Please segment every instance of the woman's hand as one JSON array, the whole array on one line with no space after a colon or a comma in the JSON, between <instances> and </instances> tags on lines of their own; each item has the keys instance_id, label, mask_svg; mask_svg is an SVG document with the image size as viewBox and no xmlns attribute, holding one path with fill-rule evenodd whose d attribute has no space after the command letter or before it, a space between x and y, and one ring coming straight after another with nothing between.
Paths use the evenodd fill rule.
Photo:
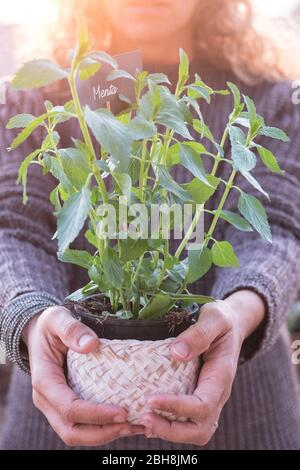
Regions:
<instances>
[{"instance_id":1,"label":"woman's hand","mask_svg":"<svg viewBox=\"0 0 300 470\"><path fill-rule=\"evenodd\" d=\"M174 359L180 361L187 361L203 354L203 363L197 385L193 395L182 395L156 394L149 397L148 402L151 409L171 412L178 417L188 418L189 422L169 421L154 412L145 414L140 422L146 427L145 433L147 437L158 437L165 440L202 446L208 443L218 426L219 417L223 407L230 395L242 344L245 338L249 336L263 320L265 313L265 307L261 298L252 291L238 291L224 301L219 301L205 305L201 312L198 322L175 339L171 347L171 352Z\"/></svg>"},{"instance_id":2,"label":"woman's hand","mask_svg":"<svg viewBox=\"0 0 300 470\"><path fill-rule=\"evenodd\" d=\"M93 351L99 347L99 340L96 334L89 328L74 318L67 309L60 307L51 307L43 312L40 316L34 318L27 326L23 334L23 338L28 347L33 389L33 401L36 407L43 413L54 430L68 446L98 446L106 444L120 437L142 434L144 430L144 426L134 426L126 423L127 413L122 407L96 404L79 399L67 385L63 367L66 353L69 348L79 353L85 354Z\"/></svg>"}]
</instances>

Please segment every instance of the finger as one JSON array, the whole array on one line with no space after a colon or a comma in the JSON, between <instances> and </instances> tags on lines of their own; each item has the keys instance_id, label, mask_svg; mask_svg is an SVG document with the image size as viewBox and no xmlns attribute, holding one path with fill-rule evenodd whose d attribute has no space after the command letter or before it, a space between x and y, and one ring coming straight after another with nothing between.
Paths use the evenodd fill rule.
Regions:
<instances>
[{"instance_id":1,"label":"finger","mask_svg":"<svg viewBox=\"0 0 300 470\"><path fill-rule=\"evenodd\" d=\"M44 361L39 363L40 369L34 368L32 372L32 385L36 395L44 397L49 404L50 408L54 409L65 421L72 423L82 423L100 425L108 423L122 423L127 421L127 411L123 408L118 406L99 404L95 404L89 401L81 400L77 396L68 386L62 369L58 365ZM46 414L47 410L44 409L41 403L35 401L35 406Z\"/></svg>"},{"instance_id":2,"label":"finger","mask_svg":"<svg viewBox=\"0 0 300 470\"><path fill-rule=\"evenodd\" d=\"M148 398L148 403L150 408L154 411L159 410L168 412L177 417L177 419L182 418L187 418L193 421L197 422L205 412L205 407L201 399L196 395L183 395L161 394L155 394Z\"/></svg>"},{"instance_id":3,"label":"finger","mask_svg":"<svg viewBox=\"0 0 300 470\"><path fill-rule=\"evenodd\" d=\"M47 418L50 425L54 430L68 446L98 446L110 443L114 440L123 437L144 434L145 429L142 425L118 424L110 424L102 426L81 424L72 425L63 421L61 417L54 411L48 409ZM49 406L46 401L43 406L46 411Z\"/></svg>"},{"instance_id":4,"label":"finger","mask_svg":"<svg viewBox=\"0 0 300 470\"><path fill-rule=\"evenodd\" d=\"M74 318L70 312L70 311L63 307L51 307L44 312L44 321L46 321L49 332L55 335L69 348L78 353L86 354L95 350L99 347L100 341L97 335L93 330Z\"/></svg>"},{"instance_id":5,"label":"finger","mask_svg":"<svg viewBox=\"0 0 300 470\"><path fill-rule=\"evenodd\" d=\"M207 351L213 341L225 334L231 329L230 309L226 303L222 301L218 301L210 304L207 304L203 310L201 310L200 316L196 324L190 327L175 339L171 345L171 354L175 360L186 362L197 357Z\"/></svg>"},{"instance_id":6,"label":"finger","mask_svg":"<svg viewBox=\"0 0 300 470\"><path fill-rule=\"evenodd\" d=\"M157 437L161 439L173 442L195 444L202 440L201 432L196 424L191 422L182 423L177 421L170 421L154 413L148 413L141 419L141 423L146 427L145 433L147 437Z\"/></svg>"},{"instance_id":7,"label":"finger","mask_svg":"<svg viewBox=\"0 0 300 470\"><path fill-rule=\"evenodd\" d=\"M107 444L119 438L126 437L138 435L143 435L145 431L145 427L141 425L119 424L115 424L113 425L106 425L101 428L94 426L78 425L74 426L71 435L71 441L75 441L75 445L92 446L97 446Z\"/></svg>"},{"instance_id":8,"label":"finger","mask_svg":"<svg viewBox=\"0 0 300 470\"><path fill-rule=\"evenodd\" d=\"M220 354L221 355L214 354L214 356L205 360L200 372L197 386L194 392L195 396L202 400L204 406L211 410L222 408L228 399L230 395L233 382L236 370L235 360L231 354Z\"/></svg>"}]
</instances>

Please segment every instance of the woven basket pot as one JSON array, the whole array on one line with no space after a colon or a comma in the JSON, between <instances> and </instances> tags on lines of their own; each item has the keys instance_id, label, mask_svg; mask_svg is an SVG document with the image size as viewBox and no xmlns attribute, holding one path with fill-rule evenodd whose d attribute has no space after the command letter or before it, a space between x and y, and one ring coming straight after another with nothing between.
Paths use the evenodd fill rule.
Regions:
<instances>
[{"instance_id":1,"label":"woven basket pot","mask_svg":"<svg viewBox=\"0 0 300 470\"><path fill-rule=\"evenodd\" d=\"M172 360L170 353L170 345L174 338L190 325L195 319L183 325L178 325L171 334L165 321L118 320L108 317L105 322L97 322L95 315L85 314L81 318L84 323L93 328L101 339L101 344L96 352L84 355L69 350L67 357L67 369L69 385L80 398L94 402L121 406L128 410L128 421L132 423L138 423L140 418L148 411L146 400L147 395L157 393L180 394L192 394L195 388L199 364L198 359L183 363ZM171 420L176 417L168 413L157 411Z\"/></svg>"}]
</instances>

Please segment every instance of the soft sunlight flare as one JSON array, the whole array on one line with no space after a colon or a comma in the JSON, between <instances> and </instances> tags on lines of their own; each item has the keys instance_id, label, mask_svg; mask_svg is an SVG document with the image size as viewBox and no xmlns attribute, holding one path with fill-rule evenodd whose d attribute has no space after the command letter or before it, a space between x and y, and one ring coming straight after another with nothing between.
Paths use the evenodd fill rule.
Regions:
<instances>
[{"instance_id":1,"label":"soft sunlight flare","mask_svg":"<svg viewBox=\"0 0 300 470\"><path fill-rule=\"evenodd\" d=\"M251 0L257 10L261 13L267 16L272 16L274 17L283 16L290 13L293 9L300 5L300 0Z\"/></svg>"},{"instance_id":2,"label":"soft sunlight flare","mask_svg":"<svg viewBox=\"0 0 300 470\"><path fill-rule=\"evenodd\" d=\"M10 0L5 3L5 7L3 4L0 13L0 23L31 25L37 24L41 22L47 22L56 19L58 2L57 0L26 0L26 3L22 0Z\"/></svg>"}]
</instances>

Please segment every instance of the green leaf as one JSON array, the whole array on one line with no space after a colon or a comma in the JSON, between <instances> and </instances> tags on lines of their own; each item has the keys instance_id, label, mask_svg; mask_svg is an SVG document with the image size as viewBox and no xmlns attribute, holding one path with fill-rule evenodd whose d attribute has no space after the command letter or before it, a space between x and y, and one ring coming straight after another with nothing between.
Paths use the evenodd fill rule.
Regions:
<instances>
[{"instance_id":1,"label":"green leaf","mask_svg":"<svg viewBox=\"0 0 300 470\"><path fill-rule=\"evenodd\" d=\"M188 183L182 185L182 187L188 191L191 194L192 200L198 204L201 204L209 200L210 198L215 192L220 182L219 178L212 175L207 174L206 177L210 185L210 187L204 183L197 178L194 179Z\"/></svg>"},{"instance_id":2,"label":"green leaf","mask_svg":"<svg viewBox=\"0 0 300 470\"><path fill-rule=\"evenodd\" d=\"M252 99L251 99L247 96L243 95L244 100L246 105L247 110L249 115L250 125L255 121L257 115L256 108L255 104Z\"/></svg>"},{"instance_id":3,"label":"green leaf","mask_svg":"<svg viewBox=\"0 0 300 470\"><path fill-rule=\"evenodd\" d=\"M128 320L133 318L133 313L130 311L124 310L120 310L115 313L117 314L115 314L118 319Z\"/></svg>"},{"instance_id":4,"label":"green leaf","mask_svg":"<svg viewBox=\"0 0 300 470\"><path fill-rule=\"evenodd\" d=\"M90 173L90 168L86 156L83 152L78 149L70 148L60 149L59 153L62 164L63 169L68 179L75 188L79 190L84 186Z\"/></svg>"},{"instance_id":5,"label":"green leaf","mask_svg":"<svg viewBox=\"0 0 300 470\"><path fill-rule=\"evenodd\" d=\"M97 160L96 163L96 165L101 171L109 174L111 172L109 164L109 160L106 161L102 160Z\"/></svg>"},{"instance_id":6,"label":"green leaf","mask_svg":"<svg viewBox=\"0 0 300 470\"><path fill-rule=\"evenodd\" d=\"M27 126L37 118L34 115L30 114L19 114L14 116L8 121L8 122L6 126L7 129L22 128L28 127Z\"/></svg>"},{"instance_id":7,"label":"green leaf","mask_svg":"<svg viewBox=\"0 0 300 470\"><path fill-rule=\"evenodd\" d=\"M180 148L180 154L181 164L197 178L201 181L208 186L211 186L208 180L203 166L202 161L198 154L190 147L183 144Z\"/></svg>"},{"instance_id":8,"label":"green leaf","mask_svg":"<svg viewBox=\"0 0 300 470\"><path fill-rule=\"evenodd\" d=\"M118 171L126 171L129 164L129 159L131 152L131 148L133 140L131 134L126 126L117 120L111 112L104 110L93 111L88 107L85 108L85 116L87 123L100 145L104 147L107 152L113 157L118 166Z\"/></svg>"},{"instance_id":9,"label":"green leaf","mask_svg":"<svg viewBox=\"0 0 300 470\"><path fill-rule=\"evenodd\" d=\"M282 130L278 128L274 127L271 127L265 126L260 130L259 134L264 136L279 140L284 142L288 142L291 140L290 139L286 133Z\"/></svg>"},{"instance_id":10,"label":"green leaf","mask_svg":"<svg viewBox=\"0 0 300 470\"><path fill-rule=\"evenodd\" d=\"M262 161L269 170L274 173L283 174L284 172L280 167L274 154L269 150L261 146L258 146L258 152Z\"/></svg>"},{"instance_id":11,"label":"green leaf","mask_svg":"<svg viewBox=\"0 0 300 470\"><path fill-rule=\"evenodd\" d=\"M221 218L229 223L239 230L241 231L250 232L252 231L252 228L250 224L242 217L238 214L230 211L228 210L223 210L220 215L220 219Z\"/></svg>"},{"instance_id":12,"label":"green leaf","mask_svg":"<svg viewBox=\"0 0 300 470\"><path fill-rule=\"evenodd\" d=\"M165 167L161 165L157 165L156 168L157 175L158 177L158 181L161 186L170 192L174 194L183 201L190 201L191 199L191 194L180 186L172 177Z\"/></svg>"},{"instance_id":13,"label":"green leaf","mask_svg":"<svg viewBox=\"0 0 300 470\"><path fill-rule=\"evenodd\" d=\"M62 187L65 192L69 193L73 193L74 189L72 184L66 175L64 170L62 164L56 157L45 154L43 157L44 174L48 173L49 172L60 182Z\"/></svg>"},{"instance_id":14,"label":"green leaf","mask_svg":"<svg viewBox=\"0 0 300 470\"><path fill-rule=\"evenodd\" d=\"M51 191L50 196L49 198L51 203L54 207L55 213L56 213L60 212L61 208L61 203L59 193L60 195L60 184L57 186Z\"/></svg>"},{"instance_id":15,"label":"green leaf","mask_svg":"<svg viewBox=\"0 0 300 470\"><path fill-rule=\"evenodd\" d=\"M105 247L102 257L102 264L105 278L108 284L113 288L119 289L122 286L124 279L123 269L117 254L111 247Z\"/></svg>"},{"instance_id":16,"label":"green leaf","mask_svg":"<svg viewBox=\"0 0 300 470\"><path fill-rule=\"evenodd\" d=\"M212 89L208 90L209 87L197 85L198 84L193 84L188 86L188 96L193 99L197 99L204 98L207 103L211 103L211 95L213 94L213 90Z\"/></svg>"},{"instance_id":17,"label":"green leaf","mask_svg":"<svg viewBox=\"0 0 300 470\"><path fill-rule=\"evenodd\" d=\"M235 126L231 126L229 131L231 143L232 145L236 145L238 143L242 145L243 146L245 146L246 142L246 136L245 134L239 127Z\"/></svg>"},{"instance_id":18,"label":"green leaf","mask_svg":"<svg viewBox=\"0 0 300 470\"><path fill-rule=\"evenodd\" d=\"M19 146L28 138L29 138L36 128L42 124L47 117L47 112L31 121L17 136L13 141L11 145L11 149L15 149Z\"/></svg>"},{"instance_id":19,"label":"green leaf","mask_svg":"<svg viewBox=\"0 0 300 470\"><path fill-rule=\"evenodd\" d=\"M243 175L252 186L257 190L263 194L266 198L270 200L270 198L267 192L264 191L259 182L255 179L251 173L245 171L244 173L243 171Z\"/></svg>"},{"instance_id":20,"label":"green leaf","mask_svg":"<svg viewBox=\"0 0 300 470\"><path fill-rule=\"evenodd\" d=\"M212 263L212 256L211 252L208 247L204 247L200 250L189 250L188 255L188 267L187 282L192 283L203 277L207 273L211 267Z\"/></svg>"},{"instance_id":21,"label":"green leaf","mask_svg":"<svg viewBox=\"0 0 300 470\"><path fill-rule=\"evenodd\" d=\"M182 144L183 145L193 150L197 157L202 154L207 154L208 150L204 147L204 145L198 142L192 141L187 141L185 142L177 143L170 146L168 150L167 161L167 167L170 168L175 165L179 164L181 159L180 156Z\"/></svg>"},{"instance_id":22,"label":"green leaf","mask_svg":"<svg viewBox=\"0 0 300 470\"><path fill-rule=\"evenodd\" d=\"M77 302L86 298L89 296L99 292L99 287L92 282L89 282L85 287L81 288L67 296L66 299L75 302Z\"/></svg>"},{"instance_id":23,"label":"green leaf","mask_svg":"<svg viewBox=\"0 0 300 470\"><path fill-rule=\"evenodd\" d=\"M42 144L42 150L45 151L49 150L50 149L56 150L56 148L60 141L60 136L58 132L57 131L53 131L50 136L48 133Z\"/></svg>"},{"instance_id":24,"label":"green leaf","mask_svg":"<svg viewBox=\"0 0 300 470\"><path fill-rule=\"evenodd\" d=\"M168 294L169 299L177 301L181 301L186 302L187 300L190 304L194 302L200 304L204 304L209 303L215 301L215 299L214 298L210 296L189 294L175 294L169 293L171 294Z\"/></svg>"},{"instance_id":25,"label":"green leaf","mask_svg":"<svg viewBox=\"0 0 300 470\"><path fill-rule=\"evenodd\" d=\"M262 204L258 199L251 195L242 192L238 202L238 207L240 212L243 216L253 227L261 236L265 240L271 243L272 241L272 237L270 228L266 212Z\"/></svg>"},{"instance_id":26,"label":"green leaf","mask_svg":"<svg viewBox=\"0 0 300 470\"><path fill-rule=\"evenodd\" d=\"M185 51L181 48L180 49L180 55L179 76L179 82L181 86L185 85L189 77L189 60L188 56Z\"/></svg>"},{"instance_id":27,"label":"green leaf","mask_svg":"<svg viewBox=\"0 0 300 470\"><path fill-rule=\"evenodd\" d=\"M89 38L87 23L85 18L82 13L77 14L77 47L76 54L77 52L77 57L81 58L82 55L87 53L91 46L91 42Z\"/></svg>"},{"instance_id":28,"label":"green leaf","mask_svg":"<svg viewBox=\"0 0 300 470\"><path fill-rule=\"evenodd\" d=\"M213 262L216 266L223 267L238 267L239 265L238 259L231 244L229 242L225 241L220 242L216 241L212 248L212 256Z\"/></svg>"},{"instance_id":29,"label":"green leaf","mask_svg":"<svg viewBox=\"0 0 300 470\"><path fill-rule=\"evenodd\" d=\"M156 133L156 129L155 125L151 122L148 121L141 116L138 116L133 119L129 122L128 128L134 140L138 140L143 139L150 138Z\"/></svg>"},{"instance_id":30,"label":"green leaf","mask_svg":"<svg viewBox=\"0 0 300 470\"><path fill-rule=\"evenodd\" d=\"M226 89L222 89L218 90L213 90L214 95L215 94L218 94L222 96L226 96L230 95L230 91Z\"/></svg>"},{"instance_id":31,"label":"green leaf","mask_svg":"<svg viewBox=\"0 0 300 470\"><path fill-rule=\"evenodd\" d=\"M59 251L64 252L79 234L88 216L90 209L91 209L90 192L86 187L83 187L81 191L73 194L65 203L61 211L58 215L58 224L56 238L58 239Z\"/></svg>"},{"instance_id":32,"label":"green leaf","mask_svg":"<svg viewBox=\"0 0 300 470\"><path fill-rule=\"evenodd\" d=\"M101 64L98 62L94 62L86 64L81 64L81 66L79 70L79 76L80 80L84 81L89 79L95 75L100 69L101 68Z\"/></svg>"},{"instance_id":33,"label":"green leaf","mask_svg":"<svg viewBox=\"0 0 300 470\"><path fill-rule=\"evenodd\" d=\"M36 157L40 154L41 150L42 149L37 149L27 156L22 162L19 169L17 183L18 185L22 180L23 192L23 204L26 204L28 200L27 193L27 177L28 169L30 165Z\"/></svg>"},{"instance_id":34,"label":"green leaf","mask_svg":"<svg viewBox=\"0 0 300 470\"><path fill-rule=\"evenodd\" d=\"M131 177L127 174L120 174L114 173L113 176L117 183L120 189L122 194L127 197L127 200L129 204L131 203L131 199L132 183Z\"/></svg>"},{"instance_id":35,"label":"green leaf","mask_svg":"<svg viewBox=\"0 0 300 470\"><path fill-rule=\"evenodd\" d=\"M107 81L113 81L119 79L128 79L134 81L136 81L136 79L133 75L128 72L124 70L118 69L119 70L115 70L109 73L106 78Z\"/></svg>"},{"instance_id":36,"label":"green leaf","mask_svg":"<svg viewBox=\"0 0 300 470\"><path fill-rule=\"evenodd\" d=\"M98 249L98 240L97 236L93 233L93 231L89 229L89 230L86 231L84 235L86 240L88 241L90 245L91 245L97 249Z\"/></svg>"},{"instance_id":37,"label":"green leaf","mask_svg":"<svg viewBox=\"0 0 300 470\"><path fill-rule=\"evenodd\" d=\"M177 117L174 113L160 112L158 116L156 117L156 121L157 123L162 125L175 131L176 133L189 140L193 140L193 138L188 129L182 117Z\"/></svg>"},{"instance_id":38,"label":"green leaf","mask_svg":"<svg viewBox=\"0 0 300 470\"><path fill-rule=\"evenodd\" d=\"M195 131L201 135L201 138L205 137L206 138L212 142L214 143L215 141L215 139L211 131L207 125L202 121L198 119L194 119L193 122L193 127Z\"/></svg>"},{"instance_id":39,"label":"green leaf","mask_svg":"<svg viewBox=\"0 0 300 470\"><path fill-rule=\"evenodd\" d=\"M171 300L167 294L158 294L151 298L151 301L142 308L139 313L139 319L149 319L154 320L162 318L171 308L174 305L175 301Z\"/></svg>"},{"instance_id":40,"label":"green leaf","mask_svg":"<svg viewBox=\"0 0 300 470\"><path fill-rule=\"evenodd\" d=\"M58 252L58 257L59 261L76 265L86 269L88 269L92 266L94 258L93 257L89 252L82 250L73 250L67 249L66 251L62 253Z\"/></svg>"},{"instance_id":41,"label":"green leaf","mask_svg":"<svg viewBox=\"0 0 300 470\"><path fill-rule=\"evenodd\" d=\"M138 258L150 249L149 248L148 241L144 239L139 239L135 240L131 238L127 238L129 239L119 241L121 248L121 261L125 263Z\"/></svg>"},{"instance_id":42,"label":"green leaf","mask_svg":"<svg viewBox=\"0 0 300 470\"><path fill-rule=\"evenodd\" d=\"M25 63L19 70L16 74L12 82L13 87L17 89L31 89L40 88L49 85L54 82L68 77L68 73L53 62L48 60L32 60L32 61Z\"/></svg>"},{"instance_id":43,"label":"green leaf","mask_svg":"<svg viewBox=\"0 0 300 470\"><path fill-rule=\"evenodd\" d=\"M116 60L110 55L107 53L103 51L97 51L99 52L94 52L89 54L88 57L89 57L94 60L98 61L102 64L103 63L110 65L113 69L117 69L118 68L118 64Z\"/></svg>"},{"instance_id":44,"label":"green leaf","mask_svg":"<svg viewBox=\"0 0 300 470\"><path fill-rule=\"evenodd\" d=\"M232 147L232 155L233 165L235 169L236 170L241 172L241 173L249 171L253 169L256 165L256 157L254 153L250 150L244 146L237 142Z\"/></svg>"},{"instance_id":45,"label":"green leaf","mask_svg":"<svg viewBox=\"0 0 300 470\"><path fill-rule=\"evenodd\" d=\"M241 102L241 95L239 90L237 86L233 83L228 81L227 84L234 98L234 106L235 108L239 107L239 106Z\"/></svg>"},{"instance_id":46,"label":"green leaf","mask_svg":"<svg viewBox=\"0 0 300 470\"><path fill-rule=\"evenodd\" d=\"M161 106L161 98L160 87L155 83L150 80L147 81L151 99L153 114L153 116L157 116L156 115L159 110Z\"/></svg>"},{"instance_id":47,"label":"green leaf","mask_svg":"<svg viewBox=\"0 0 300 470\"><path fill-rule=\"evenodd\" d=\"M148 75L148 79L157 84L166 83L170 85L171 83L167 75L162 73L153 73Z\"/></svg>"},{"instance_id":48,"label":"green leaf","mask_svg":"<svg viewBox=\"0 0 300 470\"><path fill-rule=\"evenodd\" d=\"M179 145L183 145L192 149L198 154L207 154L208 151L204 145L198 142L194 141L190 141L186 142L182 142L181 144L177 144L179 147Z\"/></svg>"}]
</instances>

